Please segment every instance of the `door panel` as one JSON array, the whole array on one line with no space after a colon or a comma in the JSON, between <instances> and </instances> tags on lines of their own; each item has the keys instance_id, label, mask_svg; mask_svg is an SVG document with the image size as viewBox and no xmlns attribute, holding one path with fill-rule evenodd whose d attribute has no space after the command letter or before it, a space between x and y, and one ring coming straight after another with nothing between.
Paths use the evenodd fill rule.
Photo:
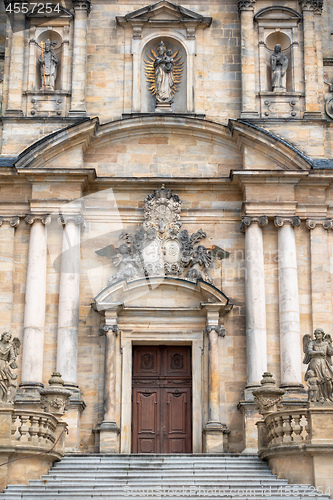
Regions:
<instances>
[{"instance_id":1,"label":"door panel","mask_svg":"<svg viewBox=\"0 0 333 500\"><path fill-rule=\"evenodd\" d=\"M133 453L188 453L192 451L192 400L191 351L190 346L133 346L133 372L132 449Z\"/></svg>"}]
</instances>

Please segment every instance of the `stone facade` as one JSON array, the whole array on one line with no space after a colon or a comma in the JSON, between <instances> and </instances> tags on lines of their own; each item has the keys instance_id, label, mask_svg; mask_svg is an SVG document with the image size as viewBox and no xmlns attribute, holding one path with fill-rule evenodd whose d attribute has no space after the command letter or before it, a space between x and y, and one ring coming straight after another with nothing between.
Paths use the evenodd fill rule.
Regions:
<instances>
[{"instance_id":1,"label":"stone facade","mask_svg":"<svg viewBox=\"0 0 333 500\"><path fill-rule=\"evenodd\" d=\"M7 15L1 7L2 99L0 175L0 326L22 342L18 358L16 406L40 411L40 391L54 371L59 371L72 398L64 417L70 429L64 446L67 451L131 453L131 387L132 345L188 345L192 346L193 452L234 452L257 450L257 414L252 393L267 370L285 390L284 403L293 409L307 401L301 338L319 326L332 335L331 316L333 301L333 188L333 107L333 50L329 41L333 12L333 3L284 1L184 0L178 5L164 0L150 5L140 0L69 0L60 12L38 16L32 12ZM202 229L205 235L200 242L211 257L208 277L162 274L136 276L119 274L119 247L144 224L145 199L163 187L181 200L179 220L190 236ZM162 39L176 60L180 53L183 66L179 88L169 109L156 111L144 72L146 53L156 52ZM287 59L286 90L272 91L270 57L278 43ZM43 84L43 45L49 39L58 62L54 88Z\"/></svg>"}]
</instances>

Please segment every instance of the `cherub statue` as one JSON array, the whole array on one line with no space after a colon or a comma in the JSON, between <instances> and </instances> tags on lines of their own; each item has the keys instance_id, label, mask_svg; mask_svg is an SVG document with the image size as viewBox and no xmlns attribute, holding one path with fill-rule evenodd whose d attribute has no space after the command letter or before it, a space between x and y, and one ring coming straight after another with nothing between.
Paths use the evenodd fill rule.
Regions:
<instances>
[{"instance_id":1,"label":"cherub statue","mask_svg":"<svg viewBox=\"0 0 333 500\"><path fill-rule=\"evenodd\" d=\"M136 256L132 254L131 247L124 243L117 248L112 245L95 253L102 255L106 255L105 251L108 251L110 254L110 249L113 250L112 260L114 265L118 268L117 273L109 278L108 282L108 286L116 282L123 280L128 280L140 274L139 269L139 264Z\"/></svg>"},{"instance_id":2,"label":"cherub statue","mask_svg":"<svg viewBox=\"0 0 333 500\"><path fill-rule=\"evenodd\" d=\"M0 403L12 403L14 399L16 391L16 384L17 374L11 371L17 368L16 360L19 348L21 344L20 340L16 337L11 341L11 334L8 332L2 332L0 339Z\"/></svg>"},{"instance_id":3,"label":"cherub statue","mask_svg":"<svg viewBox=\"0 0 333 500\"><path fill-rule=\"evenodd\" d=\"M330 335L324 333L323 329L317 328L314 332L315 339L311 339L311 335L305 335L303 338L303 350L305 354L303 363L309 365L305 376L305 381L315 378L318 385L317 399L322 402L329 400L333 402L333 371L331 357L333 354L332 340ZM310 383L314 383L313 379Z\"/></svg>"},{"instance_id":4,"label":"cherub statue","mask_svg":"<svg viewBox=\"0 0 333 500\"><path fill-rule=\"evenodd\" d=\"M307 375L308 375L307 379L308 395L308 401L311 402L315 402L319 401L319 394L318 381L314 371L312 370L308 370Z\"/></svg>"}]
</instances>

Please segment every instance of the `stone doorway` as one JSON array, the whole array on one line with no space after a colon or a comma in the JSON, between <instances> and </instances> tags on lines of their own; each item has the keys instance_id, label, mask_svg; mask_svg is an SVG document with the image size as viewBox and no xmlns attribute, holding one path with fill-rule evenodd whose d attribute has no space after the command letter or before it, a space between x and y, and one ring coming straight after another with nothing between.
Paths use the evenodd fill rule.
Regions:
<instances>
[{"instance_id":1,"label":"stone doorway","mask_svg":"<svg viewBox=\"0 0 333 500\"><path fill-rule=\"evenodd\" d=\"M133 346L132 397L132 453L192 453L192 375L191 346L154 345L156 346Z\"/></svg>"}]
</instances>

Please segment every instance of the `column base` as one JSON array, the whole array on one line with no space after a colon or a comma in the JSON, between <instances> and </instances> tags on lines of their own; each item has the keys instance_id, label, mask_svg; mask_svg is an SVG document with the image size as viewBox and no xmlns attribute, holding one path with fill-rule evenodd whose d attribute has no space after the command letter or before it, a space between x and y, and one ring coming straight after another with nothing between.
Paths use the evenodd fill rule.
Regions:
<instances>
[{"instance_id":1,"label":"column base","mask_svg":"<svg viewBox=\"0 0 333 500\"><path fill-rule=\"evenodd\" d=\"M304 112L303 118L305 119L318 120L322 120L323 118L323 113L319 111L317 112Z\"/></svg>"},{"instance_id":2,"label":"column base","mask_svg":"<svg viewBox=\"0 0 333 500\"><path fill-rule=\"evenodd\" d=\"M120 430L115 422L103 421L96 430L97 433L99 433L99 453L112 453L116 454L120 452L119 447L119 440Z\"/></svg>"},{"instance_id":3,"label":"column base","mask_svg":"<svg viewBox=\"0 0 333 500\"><path fill-rule=\"evenodd\" d=\"M243 111L245 112L241 112L240 118L243 119L255 119L259 118L259 113L255 111Z\"/></svg>"},{"instance_id":4,"label":"column base","mask_svg":"<svg viewBox=\"0 0 333 500\"><path fill-rule=\"evenodd\" d=\"M206 426L203 430L203 452L208 454L212 453L228 453L228 437L230 432L225 424L222 424L218 422L208 422Z\"/></svg>"},{"instance_id":5,"label":"column base","mask_svg":"<svg viewBox=\"0 0 333 500\"><path fill-rule=\"evenodd\" d=\"M40 409L40 390L45 387L42 383L34 382L22 382L19 386L14 401L15 405L24 406L24 409L28 409L35 410L37 405Z\"/></svg>"},{"instance_id":6,"label":"column base","mask_svg":"<svg viewBox=\"0 0 333 500\"><path fill-rule=\"evenodd\" d=\"M68 114L69 117L77 117L82 118L87 117L87 114L86 110L70 110Z\"/></svg>"}]
</instances>

